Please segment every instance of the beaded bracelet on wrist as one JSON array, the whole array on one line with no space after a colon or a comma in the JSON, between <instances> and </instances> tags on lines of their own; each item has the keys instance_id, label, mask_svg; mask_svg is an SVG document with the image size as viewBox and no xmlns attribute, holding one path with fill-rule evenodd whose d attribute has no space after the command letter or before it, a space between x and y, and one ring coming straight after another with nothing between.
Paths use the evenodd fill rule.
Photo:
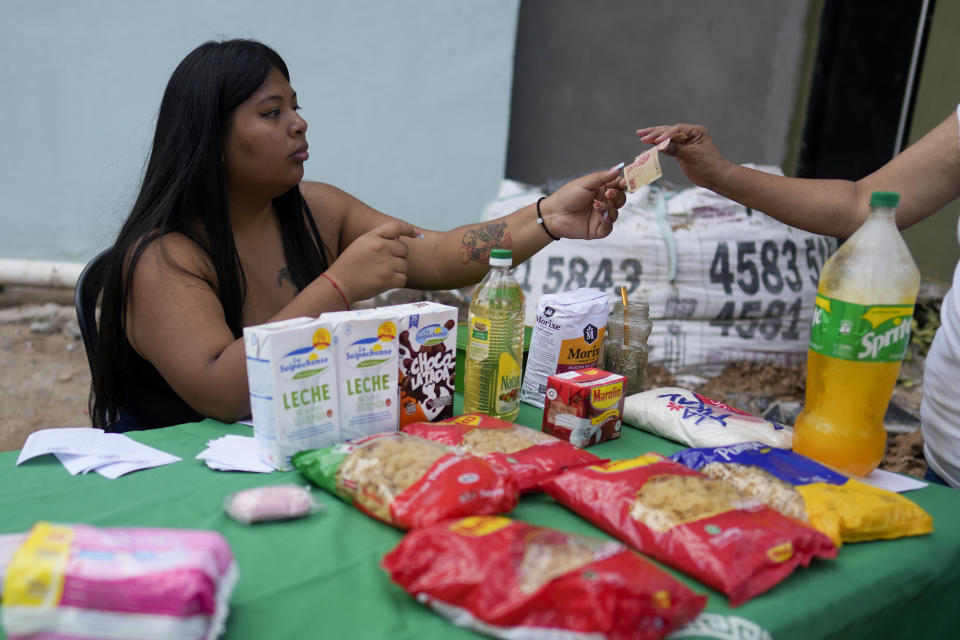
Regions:
<instances>
[{"instance_id":1,"label":"beaded bracelet on wrist","mask_svg":"<svg viewBox=\"0 0 960 640\"><path fill-rule=\"evenodd\" d=\"M542 197L537 200L536 206L537 216L538 222L546 234L554 241L559 241L561 238L554 235L548 228L542 216L541 209L541 202L546 199L546 197Z\"/></svg>"}]
</instances>

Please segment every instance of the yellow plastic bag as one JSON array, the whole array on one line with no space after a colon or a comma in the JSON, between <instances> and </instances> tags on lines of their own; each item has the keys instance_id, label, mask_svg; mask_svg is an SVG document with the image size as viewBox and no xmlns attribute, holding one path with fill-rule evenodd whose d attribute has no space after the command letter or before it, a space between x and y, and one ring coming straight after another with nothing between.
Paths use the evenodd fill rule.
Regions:
<instances>
[{"instance_id":1,"label":"yellow plastic bag","mask_svg":"<svg viewBox=\"0 0 960 640\"><path fill-rule=\"evenodd\" d=\"M831 538L838 547L844 542L857 542L920 535L933 531L933 518L912 501L900 494L871 486L838 473L811 459L790 450L771 447L757 441L722 447L689 449L674 454L673 459L706 475L729 481L740 491L788 515L802 520Z\"/></svg>"}]
</instances>

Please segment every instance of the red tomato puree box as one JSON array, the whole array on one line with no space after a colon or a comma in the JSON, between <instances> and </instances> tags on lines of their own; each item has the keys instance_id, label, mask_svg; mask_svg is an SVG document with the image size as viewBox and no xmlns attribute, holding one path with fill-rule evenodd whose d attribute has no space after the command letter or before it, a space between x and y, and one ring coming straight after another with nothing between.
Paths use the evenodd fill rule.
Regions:
<instances>
[{"instance_id":1,"label":"red tomato puree box","mask_svg":"<svg viewBox=\"0 0 960 640\"><path fill-rule=\"evenodd\" d=\"M591 368L548 376L542 427L543 432L568 441L579 447L584 447L620 437L621 423L624 405L624 392L625 376L595 368Z\"/></svg>"}]
</instances>

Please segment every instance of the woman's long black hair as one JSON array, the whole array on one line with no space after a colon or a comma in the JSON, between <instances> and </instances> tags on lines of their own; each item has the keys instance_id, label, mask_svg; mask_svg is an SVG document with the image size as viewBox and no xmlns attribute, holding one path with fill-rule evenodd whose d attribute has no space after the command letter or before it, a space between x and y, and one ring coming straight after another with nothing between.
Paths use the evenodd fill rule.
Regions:
<instances>
[{"instance_id":1,"label":"woman's long black hair","mask_svg":"<svg viewBox=\"0 0 960 640\"><path fill-rule=\"evenodd\" d=\"M289 82L289 72L282 58L268 46L250 39L204 43L185 57L169 79L160 107L152 149L137 199L109 254L102 298L90 402L91 421L95 427L109 428L124 404L123 391L134 353L125 336L125 318L135 265L149 243L174 230L187 236L207 253L215 269L215 282L198 274L217 292L228 324L235 337L242 336L242 310L246 292L245 281L235 245L228 209L223 156L224 140L231 125L234 109L261 86L271 69L277 68ZM273 200L279 220L287 266L298 290L303 288L328 267L320 237L304 204L298 185Z\"/></svg>"}]
</instances>

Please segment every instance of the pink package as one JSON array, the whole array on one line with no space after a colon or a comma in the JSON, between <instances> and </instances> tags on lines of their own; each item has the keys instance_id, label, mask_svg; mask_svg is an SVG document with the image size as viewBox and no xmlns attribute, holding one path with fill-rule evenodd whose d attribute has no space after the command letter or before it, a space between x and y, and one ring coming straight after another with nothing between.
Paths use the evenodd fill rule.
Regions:
<instances>
[{"instance_id":1,"label":"pink package","mask_svg":"<svg viewBox=\"0 0 960 640\"><path fill-rule=\"evenodd\" d=\"M102 637L117 639L214 639L223 631L229 597L239 575L227 541L215 531L150 528L104 528L39 522L32 528L6 568L0 615L7 639L74 640Z\"/></svg>"}]
</instances>

